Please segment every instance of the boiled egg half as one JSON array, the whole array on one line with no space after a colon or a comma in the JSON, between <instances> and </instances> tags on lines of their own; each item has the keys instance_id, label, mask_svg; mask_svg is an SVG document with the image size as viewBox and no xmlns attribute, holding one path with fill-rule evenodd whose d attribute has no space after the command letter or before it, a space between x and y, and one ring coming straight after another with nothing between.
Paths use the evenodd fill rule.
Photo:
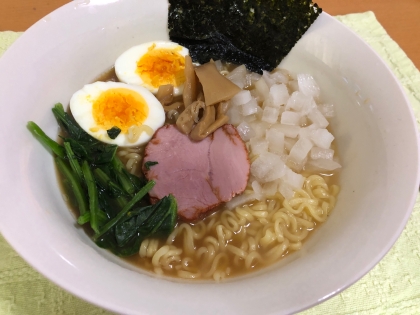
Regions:
<instances>
[{"instance_id":1,"label":"boiled egg half","mask_svg":"<svg viewBox=\"0 0 420 315\"><path fill-rule=\"evenodd\" d=\"M165 114L162 106L153 94L142 86L134 86L118 82L96 82L94 83L85 85L82 89L73 94L70 101L70 109L73 116L77 123L89 134L100 141L121 146L137 146L149 142L155 131L163 125L165 121ZM120 128L120 133L116 136L108 132L115 127Z\"/></svg>"},{"instance_id":2,"label":"boiled egg half","mask_svg":"<svg viewBox=\"0 0 420 315\"><path fill-rule=\"evenodd\" d=\"M174 95L182 95L185 79L184 71L185 67L185 56L189 53L188 49L173 42L163 41L154 41L135 46L129 49L119 56L115 63L115 71L117 76L120 81L130 84L143 86L155 94L158 90L159 86L170 84L174 86Z\"/></svg>"}]
</instances>

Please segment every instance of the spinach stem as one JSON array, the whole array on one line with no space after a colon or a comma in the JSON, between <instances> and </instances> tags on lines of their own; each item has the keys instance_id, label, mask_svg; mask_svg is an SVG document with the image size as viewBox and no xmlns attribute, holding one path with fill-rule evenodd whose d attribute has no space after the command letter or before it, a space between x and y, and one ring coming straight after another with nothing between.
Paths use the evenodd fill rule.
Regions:
<instances>
[{"instance_id":1,"label":"spinach stem","mask_svg":"<svg viewBox=\"0 0 420 315\"><path fill-rule=\"evenodd\" d=\"M64 142L64 146L70 166L78 178L81 183L83 179L83 176L81 168L79 163L72 150L71 145L69 142Z\"/></svg>"},{"instance_id":2,"label":"spinach stem","mask_svg":"<svg viewBox=\"0 0 420 315\"><path fill-rule=\"evenodd\" d=\"M103 170L99 168L95 168L93 171L95 177L102 188L112 190L112 191L121 195L125 194L124 190L107 175Z\"/></svg>"},{"instance_id":3,"label":"spinach stem","mask_svg":"<svg viewBox=\"0 0 420 315\"><path fill-rule=\"evenodd\" d=\"M60 157L60 158L64 158L65 156L65 152L63 147L46 135L43 131L35 122L29 121L27 125L27 127L36 138L44 145L51 149L53 153Z\"/></svg>"},{"instance_id":4,"label":"spinach stem","mask_svg":"<svg viewBox=\"0 0 420 315\"><path fill-rule=\"evenodd\" d=\"M133 195L135 191L135 189L129 177L124 171L125 171L123 163L120 161L118 157L114 156L111 163L116 176L117 176L118 181L121 185L125 192L126 191L129 195Z\"/></svg>"},{"instance_id":5,"label":"spinach stem","mask_svg":"<svg viewBox=\"0 0 420 315\"><path fill-rule=\"evenodd\" d=\"M95 177L101 187L106 190L110 190L114 193L119 195L115 196L115 200L118 207L118 210L120 210L126 205L128 201L127 200L124 196L125 195L125 191L106 174L102 169L98 168L97 168L93 170L93 172Z\"/></svg>"},{"instance_id":6,"label":"spinach stem","mask_svg":"<svg viewBox=\"0 0 420 315\"><path fill-rule=\"evenodd\" d=\"M154 181L149 181L146 185L137 192L134 196L124 207L118 214L115 218L111 220L106 224L104 226L101 231L94 236L94 241L97 241L100 237L106 233L121 220L130 209L139 201L154 187L155 183Z\"/></svg>"},{"instance_id":7,"label":"spinach stem","mask_svg":"<svg viewBox=\"0 0 420 315\"><path fill-rule=\"evenodd\" d=\"M90 212L86 212L84 215L80 215L77 220L78 224L81 225L82 225L90 221Z\"/></svg>"},{"instance_id":8,"label":"spinach stem","mask_svg":"<svg viewBox=\"0 0 420 315\"><path fill-rule=\"evenodd\" d=\"M98 193L95 180L94 181L93 175L88 163L85 159L82 164L82 171L88 191L89 201L89 208L91 217L90 222L91 226L95 233L99 233L99 216L98 218L99 208Z\"/></svg>"},{"instance_id":9,"label":"spinach stem","mask_svg":"<svg viewBox=\"0 0 420 315\"><path fill-rule=\"evenodd\" d=\"M81 218L82 217L86 214L90 212L88 212L87 201L85 195L80 183L75 176L71 170L63 159L59 157L55 157L56 164L59 170L69 182L74 194L79 210Z\"/></svg>"}]
</instances>

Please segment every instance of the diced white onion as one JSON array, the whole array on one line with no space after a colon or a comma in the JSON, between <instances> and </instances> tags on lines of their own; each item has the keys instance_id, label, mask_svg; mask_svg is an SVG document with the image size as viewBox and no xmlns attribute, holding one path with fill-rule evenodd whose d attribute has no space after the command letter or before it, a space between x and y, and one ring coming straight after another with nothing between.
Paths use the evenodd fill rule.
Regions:
<instances>
[{"instance_id":1,"label":"diced white onion","mask_svg":"<svg viewBox=\"0 0 420 315\"><path fill-rule=\"evenodd\" d=\"M301 128L302 127L297 126L281 124L275 124L271 126L271 129L275 128L276 129L280 132L282 132L286 137L295 138L297 137Z\"/></svg>"},{"instance_id":2,"label":"diced white onion","mask_svg":"<svg viewBox=\"0 0 420 315\"><path fill-rule=\"evenodd\" d=\"M287 111L286 111L281 114L281 121L280 119L281 124L291 125L298 126L300 125L301 114L297 112Z\"/></svg>"},{"instance_id":3,"label":"diced white onion","mask_svg":"<svg viewBox=\"0 0 420 315\"><path fill-rule=\"evenodd\" d=\"M314 99L312 98L311 97L311 102L305 103L303 108L302 109L302 113L306 115L311 111L312 111L312 110L317 108L317 105Z\"/></svg>"},{"instance_id":4,"label":"diced white onion","mask_svg":"<svg viewBox=\"0 0 420 315\"><path fill-rule=\"evenodd\" d=\"M251 137L250 144L251 150L254 155L259 155L265 152L268 152L269 144L269 143L266 139L254 137L252 139Z\"/></svg>"},{"instance_id":5,"label":"diced white onion","mask_svg":"<svg viewBox=\"0 0 420 315\"><path fill-rule=\"evenodd\" d=\"M252 89L251 91L250 89L251 96L256 99L258 103L262 103L264 101L262 96L261 95L256 89Z\"/></svg>"},{"instance_id":6,"label":"diced white onion","mask_svg":"<svg viewBox=\"0 0 420 315\"><path fill-rule=\"evenodd\" d=\"M279 186L279 192L283 195L285 199L289 200L289 199L293 198L294 194L294 191L292 187L283 181L282 181L280 185Z\"/></svg>"},{"instance_id":7,"label":"diced white onion","mask_svg":"<svg viewBox=\"0 0 420 315\"><path fill-rule=\"evenodd\" d=\"M304 138L300 138L295 144L291 150L290 149L289 158L290 158L295 161L295 162L300 163L304 160L313 146L313 144L310 139Z\"/></svg>"},{"instance_id":8,"label":"diced white onion","mask_svg":"<svg viewBox=\"0 0 420 315\"><path fill-rule=\"evenodd\" d=\"M326 159L321 159L323 158L319 159L313 160L312 159L308 161L308 165L309 165L320 171L332 171L342 167L341 166L337 161Z\"/></svg>"},{"instance_id":9,"label":"diced white onion","mask_svg":"<svg viewBox=\"0 0 420 315\"><path fill-rule=\"evenodd\" d=\"M253 83L252 79L252 75L249 73L248 72L245 76L244 84L244 88L246 88L250 87Z\"/></svg>"},{"instance_id":10,"label":"diced white onion","mask_svg":"<svg viewBox=\"0 0 420 315\"><path fill-rule=\"evenodd\" d=\"M228 74L227 73L226 77L239 87L242 89L243 88L246 86L246 77L247 71L245 65L242 65L237 67Z\"/></svg>"},{"instance_id":11,"label":"diced white onion","mask_svg":"<svg viewBox=\"0 0 420 315\"><path fill-rule=\"evenodd\" d=\"M279 155L284 153L284 140L285 136L282 132L275 128L271 128L266 131L266 139L268 142L268 151Z\"/></svg>"},{"instance_id":12,"label":"diced white onion","mask_svg":"<svg viewBox=\"0 0 420 315\"><path fill-rule=\"evenodd\" d=\"M297 138L293 138L285 137L284 144L285 142L285 149L290 152L293 147L297 141Z\"/></svg>"},{"instance_id":13,"label":"diced white onion","mask_svg":"<svg viewBox=\"0 0 420 315\"><path fill-rule=\"evenodd\" d=\"M222 60L216 60L214 63L216 67L216 68L219 72L223 70L223 65L221 61Z\"/></svg>"},{"instance_id":14,"label":"diced white onion","mask_svg":"<svg viewBox=\"0 0 420 315\"><path fill-rule=\"evenodd\" d=\"M314 143L317 146L324 149L329 149L331 144L334 139L334 136L326 129L318 129L311 133L311 139Z\"/></svg>"},{"instance_id":15,"label":"diced white onion","mask_svg":"<svg viewBox=\"0 0 420 315\"><path fill-rule=\"evenodd\" d=\"M254 191L254 193L247 194L249 193L244 193L236 196L230 200L230 201L225 204L228 209L233 209L246 203L248 203L257 199L257 195Z\"/></svg>"},{"instance_id":16,"label":"diced white onion","mask_svg":"<svg viewBox=\"0 0 420 315\"><path fill-rule=\"evenodd\" d=\"M299 121L299 125L303 127L308 125L308 119L306 115L302 115Z\"/></svg>"},{"instance_id":17,"label":"diced white onion","mask_svg":"<svg viewBox=\"0 0 420 315\"><path fill-rule=\"evenodd\" d=\"M290 169L286 169L285 176L283 177L283 181L293 188L296 189L301 189L303 186L304 181L304 177L300 174L294 172Z\"/></svg>"},{"instance_id":18,"label":"diced white onion","mask_svg":"<svg viewBox=\"0 0 420 315\"><path fill-rule=\"evenodd\" d=\"M253 189L253 190L256 194L258 200L261 200L263 196L263 189L261 185L260 185L258 181L254 180L251 185Z\"/></svg>"},{"instance_id":19,"label":"diced white onion","mask_svg":"<svg viewBox=\"0 0 420 315\"><path fill-rule=\"evenodd\" d=\"M320 89L314 78L311 75L307 74L298 74L297 77L298 84L299 86L299 90L304 94L311 97L318 98L320 94Z\"/></svg>"},{"instance_id":20,"label":"diced white onion","mask_svg":"<svg viewBox=\"0 0 420 315\"><path fill-rule=\"evenodd\" d=\"M280 112L278 108L269 107L265 107L263 111L263 113L262 120L271 124L277 122L278 118Z\"/></svg>"},{"instance_id":21,"label":"diced white onion","mask_svg":"<svg viewBox=\"0 0 420 315\"><path fill-rule=\"evenodd\" d=\"M297 80L292 80L288 82L288 84L289 88L293 91L298 91L299 88Z\"/></svg>"},{"instance_id":22,"label":"diced white onion","mask_svg":"<svg viewBox=\"0 0 420 315\"><path fill-rule=\"evenodd\" d=\"M243 121L243 117L241 113L240 107L236 106L231 106L227 112L226 114L229 118L229 123L230 123L236 126L242 122Z\"/></svg>"},{"instance_id":23,"label":"diced white onion","mask_svg":"<svg viewBox=\"0 0 420 315\"><path fill-rule=\"evenodd\" d=\"M272 181L281 178L285 173L285 168L286 168L285 164L279 156L275 154L269 152L265 152L258 157L251 165L251 173L260 183L264 183Z\"/></svg>"},{"instance_id":24,"label":"diced white onion","mask_svg":"<svg viewBox=\"0 0 420 315\"><path fill-rule=\"evenodd\" d=\"M289 93L287 88L285 84L276 84L272 86L271 87L269 93L269 97L272 102L272 107L274 107L278 108L282 105L286 104L289 98Z\"/></svg>"},{"instance_id":25,"label":"diced white onion","mask_svg":"<svg viewBox=\"0 0 420 315\"><path fill-rule=\"evenodd\" d=\"M269 72L264 70L263 69L263 74L262 76L266 83L267 83L268 87L270 87L276 83L274 79L272 79Z\"/></svg>"},{"instance_id":26,"label":"diced white onion","mask_svg":"<svg viewBox=\"0 0 420 315\"><path fill-rule=\"evenodd\" d=\"M267 107L273 107L274 109L275 105L274 107L273 102L270 98L266 98L268 99L265 99L262 105L262 107L263 109Z\"/></svg>"},{"instance_id":27,"label":"diced white onion","mask_svg":"<svg viewBox=\"0 0 420 315\"><path fill-rule=\"evenodd\" d=\"M264 78L262 76L255 84L255 88L259 93L262 96L263 100L268 99L269 95L269 87L266 82Z\"/></svg>"},{"instance_id":28,"label":"diced white onion","mask_svg":"<svg viewBox=\"0 0 420 315\"><path fill-rule=\"evenodd\" d=\"M245 122L250 123L257 120L258 119L257 114L254 114L246 116L243 117L244 121L247 121ZM257 111L258 113L258 110Z\"/></svg>"},{"instance_id":29,"label":"diced white onion","mask_svg":"<svg viewBox=\"0 0 420 315\"><path fill-rule=\"evenodd\" d=\"M257 111L257 113L255 114L258 119L261 120L263 114L263 110L262 108L258 106Z\"/></svg>"},{"instance_id":30,"label":"diced white onion","mask_svg":"<svg viewBox=\"0 0 420 315\"><path fill-rule=\"evenodd\" d=\"M280 84L284 84L288 82L289 80L289 78L287 74L280 70L275 69L271 74L270 72L270 77L275 83Z\"/></svg>"},{"instance_id":31,"label":"diced white onion","mask_svg":"<svg viewBox=\"0 0 420 315\"><path fill-rule=\"evenodd\" d=\"M245 104L252 100L252 98L251 94L249 90L242 90L233 97L232 98L230 101L232 106L236 106Z\"/></svg>"},{"instance_id":32,"label":"diced white onion","mask_svg":"<svg viewBox=\"0 0 420 315\"><path fill-rule=\"evenodd\" d=\"M302 138L307 138L311 139L313 132L319 128L315 125L310 125L306 127L301 127L299 131L299 137Z\"/></svg>"},{"instance_id":33,"label":"diced white onion","mask_svg":"<svg viewBox=\"0 0 420 315\"><path fill-rule=\"evenodd\" d=\"M274 71L279 72L280 72L286 77L287 81L286 83L290 81L291 80L292 80L297 76L295 76L286 69L282 68L280 64L279 64Z\"/></svg>"},{"instance_id":34,"label":"diced white onion","mask_svg":"<svg viewBox=\"0 0 420 315\"><path fill-rule=\"evenodd\" d=\"M313 98L309 96L307 96L302 93L298 91L294 91L291 95L286 104L286 110L290 110L291 109L295 111L300 111L303 109L308 109L312 107Z\"/></svg>"},{"instance_id":35,"label":"diced white onion","mask_svg":"<svg viewBox=\"0 0 420 315\"><path fill-rule=\"evenodd\" d=\"M259 74L254 72L252 72L248 74L250 78L252 84L254 84L259 80L261 79L262 75Z\"/></svg>"},{"instance_id":36,"label":"diced white onion","mask_svg":"<svg viewBox=\"0 0 420 315\"><path fill-rule=\"evenodd\" d=\"M248 102L242 105L242 113L244 116L248 116L257 113L259 107L257 102L256 99L252 98L250 98L252 99Z\"/></svg>"},{"instance_id":37,"label":"diced white onion","mask_svg":"<svg viewBox=\"0 0 420 315\"><path fill-rule=\"evenodd\" d=\"M315 124L321 128L326 128L329 124L328 120L327 120L323 115L317 108L313 108L308 114L308 118L312 121L313 124Z\"/></svg>"},{"instance_id":38,"label":"diced white onion","mask_svg":"<svg viewBox=\"0 0 420 315\"><path fill-rule=\"evenodd\" d=\"M278 189L279 184L279 180L275 180L263 184L263 191L262 191L264 196L271 197L275 195Z\"/></svg>"},{"instance_id":39,"label":"diced white onion","mask_svg":"<svg viewBox=\"0 0 420 315\"><path fill-rule=\"evenodd\" d=\"M261 138L265 137L265 135L266 131L269 126L270 125L266 122L262 121L258 121L254 122L249 123L255 132L255 137Z\"/></svg>"},{"instance_id":40,"label":"diced white onion","mask_svg":"<svg viewBox=\"0 0 420 315\"><path fill-rule=\"evenodd\" d=\"M315 147L312 148L310 154L311 159L325 159L332 160L334 156L334 150L330 149L326 149L320 148L315 146Z\"/></svg>"},{"instance_id":41,"label":"diced white onion","mask_svg":"<svg viewBox=\"0 0 420 315\"><path fill-rule=\"evenodd\" d=\"M252 128L247 122L243 121L237 126L237 130L243 141L247 142L248 141L253 137L255 136L255 132Z\"/></svg>"}]
</instances>

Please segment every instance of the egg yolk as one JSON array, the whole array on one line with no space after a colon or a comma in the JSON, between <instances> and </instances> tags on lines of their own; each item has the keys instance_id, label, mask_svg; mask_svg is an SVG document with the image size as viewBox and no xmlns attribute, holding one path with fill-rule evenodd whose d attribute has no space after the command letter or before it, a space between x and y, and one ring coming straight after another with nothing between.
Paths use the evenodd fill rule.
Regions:
<instances>
[{"instance_id":1,"label":"egg yolk","mask_svg":"<svg viewBox=\"0 0 420 315\"><path fill-rule=\"evenodd\" d=\"M185 57L178 52L183 48L179 46L171 49L165 48L156 48L156 44L154 44L148 48L148 52L141 57L137 62L137 73L145 83L156 88L162 85L170 84L174 86L179 86L185 82L184 67L185 69Z\"/></svg>"},{"instance_id":2,"label":"egg yolk","mask_svg":"<svg viewBox=\"0 0 420 315\"><path fill-rule=\"evenodd\" d=\"M114 127L120 128L122 133L126 133L131 126L139 126L144 122L147 117L149 112L149 108L146 102L142 96L136 92L129 89L121 88L116 88L103 91L98 98L94 101L92 110L94 119L98 128L108 130Z\"/></svg>"}]
</instances>

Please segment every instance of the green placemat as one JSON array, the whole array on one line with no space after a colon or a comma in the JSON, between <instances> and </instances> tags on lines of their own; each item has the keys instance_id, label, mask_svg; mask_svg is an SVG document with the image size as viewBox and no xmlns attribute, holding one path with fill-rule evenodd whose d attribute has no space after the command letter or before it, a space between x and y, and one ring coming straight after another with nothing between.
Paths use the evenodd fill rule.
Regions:
<instances>
[{"instance_id":1,"label":"green placemat","mask_svg":"<svg viewBox=\"0 0 420 315\"><path fill-rule=\"evenodd\" d=\"M301 315L329 314L333 315L342 314L420 314L420 199L418 198L412 215L400 238L382 261L364 277L344 292L317 306L305 311ZM7 243L0 234L0 315L53 314L112 314L71 295L52 283L30 267ZM371 12L352 14L336 17L351 28L368 42L387 62L406 90L416 115L417 121L420 121L420 73L401 49L389 36ZM21 33L9 32L0 32L0 55L16 40Z\"/></svg>"}]
</instances>

